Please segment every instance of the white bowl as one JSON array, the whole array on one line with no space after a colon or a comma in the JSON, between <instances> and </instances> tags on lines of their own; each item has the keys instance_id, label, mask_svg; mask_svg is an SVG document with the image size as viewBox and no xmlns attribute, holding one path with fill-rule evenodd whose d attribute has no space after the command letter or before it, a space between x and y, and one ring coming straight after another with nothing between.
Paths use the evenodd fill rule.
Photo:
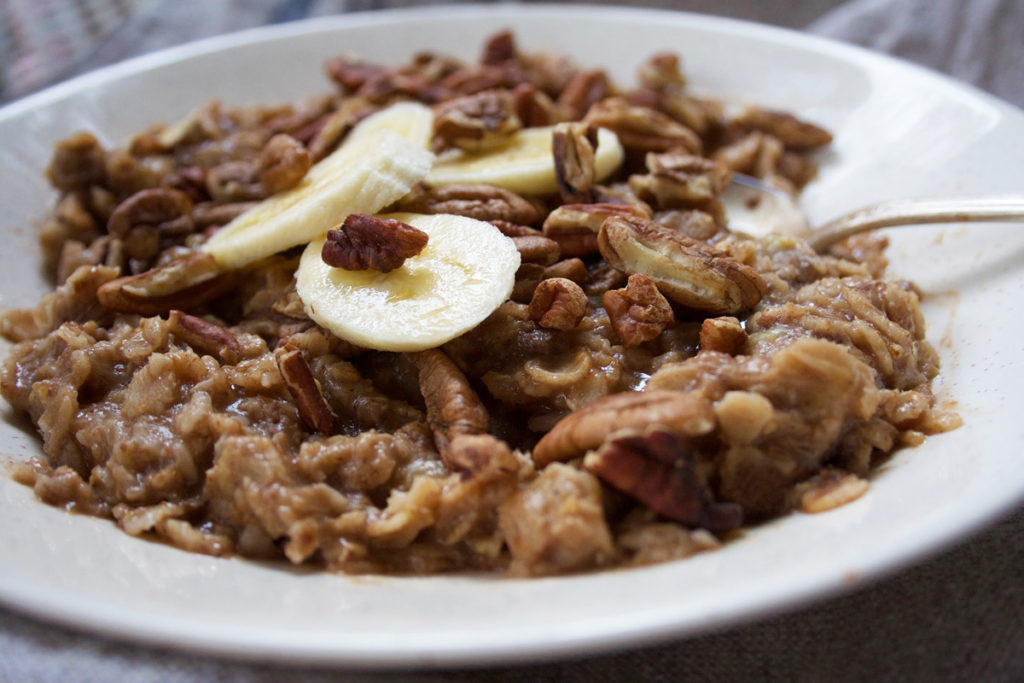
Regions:
<instances>
[{"instance_id":1,"label":"white bowl","mask_svg":"<svg viewBox=\"0 0 1024 683\"><path fill-rule=\"evenodd\" d=\"M954 226L893 232L892 269L923 289L929 336L943 357L938 396L957 405L965 426L893 457L861 500L824 515L792 515L754 530L720 551L648 568L531 581L461 576L433 578L347 577L232 559L215 559L128 537L106 521L69 514L36 501L28 488L0 479L0 601L31 614L127 639L252 659L393 666L523 661L695 634L823 597L918 560L988 523L1024 498L1024 470L1018 463L1024 423L1019 417L1024 286L1024 232L1011 226ZM54 142L77 128L90 128L108 143L120 142L153 121L170 121L214 97L232 104L285 102L330 89L321 63L343 51L394 64L426 48L472 59L486 35L510 27L526 49L558 49L587 65L602 65L621 83L632 82L636 65L656 50L678 51L694 86L712 94L792 110L837 132L835 143L802 203L815 222L871 202L901 196L1016 192L1024 175L1024 115L1011 106L924 70L825 40L756 25L677 13L609 8L486 6L355 14L239 33L151 55L80 77L0 110L0 230L6 275L0 288L0 307L31 306L47 289L40 272L34 225L54 197L41 177ZM0 434L4 456L20 461L40 452L35 435L7 407Z\"/></svg>"}]
</instances>

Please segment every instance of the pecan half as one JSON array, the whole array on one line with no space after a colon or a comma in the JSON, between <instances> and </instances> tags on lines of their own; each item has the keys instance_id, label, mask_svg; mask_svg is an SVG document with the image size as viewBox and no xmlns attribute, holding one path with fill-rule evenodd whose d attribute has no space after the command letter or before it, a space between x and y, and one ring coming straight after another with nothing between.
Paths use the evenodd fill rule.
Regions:
<instances>
[{"instance_id":1,"label":"pecan half","mask_svg":"<svg viewBox=\"0 0 1024 683\"><path fill-rule=\"evenodd\" d=\"M610 434L622 429L642 429L651 424L659 424L666 430L681 437L695 437L707 434L715 428L716 421L711 402L695 394L676 391L663 390L640 392L624 392L605 396L570 414L555 425L534 447L532 457L539 467L554 461L567 461L582 456L588 451L598 448Z\"/></svg>"},{"instance_id":2,"label":"pecan half","mask_svg":"<svg viewBox=\"0 0 1024 683\"><path fill-rule=\"evenodd\" d=\"M651 428L642 433L629 433L609 439L600 450L587 454L583 468L664 516L692 528L702 528L717 532L727 531L739 527L742 522L742 509L738 504L714 502L709 488L697 470L693 453L684 446L676 436L658 428Z\"/></svg>"},{"instance_id":3,"label":"pecan half","mask_svg":"<svg viewBox=\"0 0 1024 683\"><path fill-rule=\"evenodd\" d=\"M738 319L730 316L722 316L703 320L700 331L699 340L701 350L719 351L733 355L740 355L745 348L748 338L747 333Z\"/></svg>"},{"instance_id":4,"label":"pecan half","mask_svg":"<svg viewBox=\"0 0 1024 683\"><path fill-rule=\"evenodd\" d=\"M649 220L640 218L610 217L603 223L598 238L599 249L609 264L628 273L643 273L649 276L667 298L688 308L720 314L732 314L753 308L767 292L767 285L756 270L726 255L718 253L709 246Z\"/></svg>"},{"instance_id":5,"label":"pecan half","mask_svg":"<svg viewBox=\"0 0 1024 683\"><path fill-rule=\"evenodd\" d=\"M293 187L301 181L312 165L311 155L302 144L288 134L277 134L270 139L261 151L259 159L259 180L267 194L273 194Z\"/></svg>"},{"instance_id":6,"label":"pecan half","mask_svg":"<svg viewBox=\"0 0 1024 683\"><path fill-rule=\"evenodd\" d=\"M690 129L666 115L648 107L632 105L626 99L619 97L611 97L597 103L588 111L584 121L589 124L610 129L616 134L625 148L640 151L656 151L663 152L676 148L680 148L692 154L700 154L702 147L701 139Z\"/></svg>"},{"instance_id":7,"label":"pecan half","mask_svg":"<svg viewBox=\"0 0 1024 683\"><path fill-rule=\"evenodd\" d=\"M557 184L562 201L566 203L591 201L592 189L596 177L595 152L598 142L596 128L578 122L558 123L553 131L552 148Z\"/></svg>"},{"instance_id":8,"label":"pecan half","mask_svg":"<svg viewBox=\"0 0 1024 683\"><path fill-rule=\"evenodd\" d=\"M168 327L170 331L191 347L199 352L214 356L229 364L237 363L240 357L241 347L235 335L225 328L179 310L173 308L168 314Z\"/></svg>"},{"instance_id":9,"label":"pecan half","mask_svg":"<svg viewBox=\"0 0 1024 683\"><path fill-rule=\"evenodd\" d=\"M562 119L554 101L545 93L532 83L524 83L516 87L512 92L512 100L513 108L524 127L531 127L548 126Z\"/></svg>"},{"instance_id":10,"label":"pecan half","mask_svg":"<svg viewBox=\"0 0 1024 683\"><path fill-rule=\"evenodd\" d=\"M460 435L477 435L489 433L491 417L464 375L447 355L439 349L430 349L409 354L419 371L419 386L426 405L426 420L433 433L435 445L442 457L446 460L450 444Z\"/></svg>"},{"instance_id":11,"label":"pecan half","mask_svg":"<svg viewBox=\"0 0 1024 683\"><path fill-rule=\"evenodd\" d=\"M486 221L499 220L522 225L530 225L539 221L542 215L538 208L531 202L515 193L500 187L483 184L452 184L425 190L414 191L400 201L398 207L400 211L431 214L449 213Z\"/></svg>"},{"instance_id":12,"label":"pecan half","mask_svg":"<svg viewBox=\"0 0 1024 683\"><path fill-rule=\"evenodd\" d=\"M377 270L386 273L400 267L406 259L419 254L428 243L428 234L400 221L366 214L349 214L339 228L328 231L327 239L322 248L322 259L329 265L347 270Z\"/></svg>"},{"instance_id":13,"label":"pecan half","mask_svg":"<svg viewBox=\"0 0 1024 683\"><path fill-rule=\"evenodd\" d=\"M309 428L324 435L333 434L337 418L326 401L300 349L287 343L275 349L274 354L280 373L289 392L295 401L300 417Z\"/></svg>"},{"instance_id":14,"label":"pecan half","mask_svg":"<svg viewBox=\"0 0 1024 683\"><path fill-rule=\"evenodd\" d=\"M528 309L529 318L542 327L561 330L570 330L575 328L586 313L588 302L586 295L579 285L570 280L556 277L542 280L535 289Z\"/></svg>"},{"instance_id":15,"label":"pecan half","mask_svg":"<svg viewBox=\"0 0 1024 683\"><path fill-rule=\"evenodd\" d=\"M576 121L584 117L592 106L606 97L611 93L611 86L606 73L600 70L591 70L574 73L557 100L557 105L563 117L571 121Z\"/></svg>"},{"instance_id":16,"label":"pecan half","mask_svg":"<svg viewBox=\"0 0 1024 683\"><path fill-rule=\"evenodd\" d=\"M560 249L557 242L541 235L524 235L511 238L520 254L521 261L525 263L538 263L542 265L552 265L560 258Z\"/></svg>"},{"instance_id":17,"label":"pecan half","mask_svg":"<svg viewBox=\"0 0 1024 683\"><path fill-rule=\"evenodd\" d=\"M609 290L603 294L602 301L612 326L625 347L630 348L655 338L668 328L674 326L675 320L671 306L664 296L659 292L653 280L645 275L637 273L630 276L625 289Z\"/></svg>"},{"instance_id":18,"label":"pecan half","mask_svg":"<svg viewBox=\"0 0 1024 683\"><path fill-rule=\"evenodd\" d=\"M786 147L807 148L815 148L830 144L833 138L828 131L814 124L800 119L789 113L756 107L747 107L734 121L744 126L765 132L779 139Z\"/></svg>"},{"instance_id":19,"label":"pecan half","mask_svg":"<svg viewBox=\"0 0 1024 683\"><path fill-rule=\"evenodd\" d=\"M469 151L478 151L502 144L523 127L516 113L510 92L502 90L488 90L450 100L435 106L434 134L444 147L455 147Z\"/></svg>"},{"instance_id":20,"label":"pecan half","mask_svg":"<svg viewBox=\"0 0 1024 683\"><path fill-rule=\"evenodd\" d=\"M110 310L147 315L161 314L173 309L193 309L227 292L233 285L232 276L217 264L211 254L199 253L135 275L120 278L106 283L97 290L97 296L101 304Z\"/></svg>"},{"instance_id":21,"label":"pecan half","mask_svg":"<svg viewBox=\"0 0 1024 683\"><path fill-rule=\"evenodd\" d=\"M136 229L152 228L161 233L176 235L186 234L192 231L193 225L191 214L194 205L188 195L181 191L170 188L154 188L139 191L118 204L107 222L107 232L116 237L123 238Z\"/></svg>"},{"instance_id":22,"label":"pecan half","mask_svg":"<svg viewBox=\"0 0 1024 683\"><path fill-rule=\"evenodd\" d=\"M587 256L598 252L597 235L604 220L611 216L650 216L637 207L625 204L596 203L592 204L564 204L549 213L543 224L542 229L545 236L557 242L560 248L562 257L576 257Z\"/></svg>"},{"instance_id":23,"label":"pecan half","mask_svg":"<svg viewBox=\"0 0 1024 683\"><path fill-rule=\"evenodd\" d=\"M644 175L634 175L629 178L630 188L645 201L653 202L659 209L666 209L702 205L718 196L728 185L731 180L731 172L725 164L703 157L673 151L659 154L647 153L646 162L649 173Z\"/></svg>"}]
</instances>

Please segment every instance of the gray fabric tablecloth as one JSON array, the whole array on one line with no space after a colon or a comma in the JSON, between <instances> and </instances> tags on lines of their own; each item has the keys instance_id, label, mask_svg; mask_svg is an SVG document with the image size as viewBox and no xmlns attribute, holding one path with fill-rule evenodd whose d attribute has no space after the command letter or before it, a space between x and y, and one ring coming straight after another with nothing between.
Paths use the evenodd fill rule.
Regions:
<instances>
[{"instance_id":1,"label":"gray fabric tablecloth","mask_svg":"<svg viewBox=\"0 0 1024 683\"><path fill-rule=\"evenodd\" d=\"M57 627L0 609L0 681L156 681L411 680L508 681L698 680L721 681L1022 681L1024 670L1024 509L1018 509L1000 522L938 556L852 593L714 634L588 658L507 668L420 673L380 673L291 668L231 662L122 643ZM9 100L60 79L148 51L223 32L304 17L409 4L387 0L232 1L82 0L72 3L78 22L91 15L87 29L53 8L63 3L5 0L0 6L0 99ZM1024 106L1024 2L1018 0L793 0L675 0L670 7L779 24L858 44L915 61L976 85L1019 106ZM61 39L71 54L71 62L26 58ZM30 25L34 21L45 21L49 34Z\"/></svg>"}]
</instances>

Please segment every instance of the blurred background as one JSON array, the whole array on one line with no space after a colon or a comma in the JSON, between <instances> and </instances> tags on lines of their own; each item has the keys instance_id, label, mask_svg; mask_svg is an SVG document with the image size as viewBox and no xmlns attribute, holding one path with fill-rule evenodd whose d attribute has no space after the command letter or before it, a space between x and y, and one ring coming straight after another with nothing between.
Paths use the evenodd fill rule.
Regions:
<instances>
[{"instance_id":1,"label":"blurred background","mask_svg":"<svg viewBox=\"0 0 1024 683\"><path fill-rule=\"evenodd\" d=\"M345 12L381 10L396 7L444 4L427 0L0 0L0 102L10 101L77 74L158 49L235 30ZM732 17L793 28L854 43L915 61L976 85L1024 107L1024 0L667 0L622 0L609 4L647 6Z\"/></svg>"}]
</instances>

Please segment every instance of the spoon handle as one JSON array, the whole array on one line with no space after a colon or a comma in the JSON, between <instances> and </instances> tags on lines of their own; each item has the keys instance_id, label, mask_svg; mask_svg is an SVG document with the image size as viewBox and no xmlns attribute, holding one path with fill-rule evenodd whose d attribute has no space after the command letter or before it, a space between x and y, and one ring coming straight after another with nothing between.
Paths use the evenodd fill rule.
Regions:
<instances>
[{"instance_id":1,"label":"spoon handle","mask_svg":"<svg viewBox=\"0 0 1024 683\"><path fill-rule=\"evenodd\" d=\"M859 233L889 227L943 223L978 222L1009 222L1024 221L1024 196L985 198L895 200L860 209L830 222L812 232L808 240L811 247L820 252L835 243Z\"/></svg>"}]
</instances>

